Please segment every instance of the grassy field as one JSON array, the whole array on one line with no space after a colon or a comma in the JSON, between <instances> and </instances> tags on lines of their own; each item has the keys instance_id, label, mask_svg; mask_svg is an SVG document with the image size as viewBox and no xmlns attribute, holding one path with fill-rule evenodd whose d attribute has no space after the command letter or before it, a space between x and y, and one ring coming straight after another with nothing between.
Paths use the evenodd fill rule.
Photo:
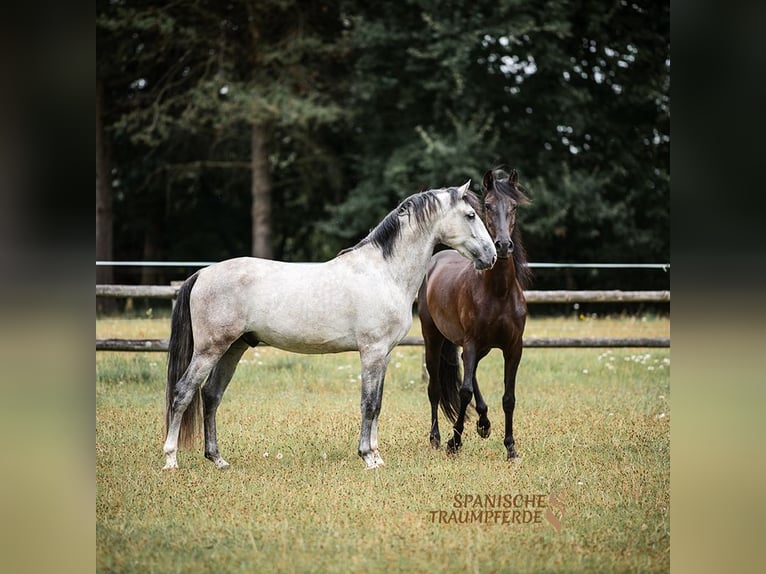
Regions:
<instances>
[{"instance_id":1,"label":"grassy field","mask_svg":"<svg viewBox=\"0 0 766 574\"><path fill-rule=\"evenodd\" d=\"M670 353L668 349L527 349L521 364L517 385L516 444L522 460L510 464L503 458L502 359L496 350L481 363L478 374L494 429L485 441L471 429L457 458L429 448L429 406L421 375L421 348L401 347L395 350L388 373L380 423L381 451L387 466L367 472L356 454L359 429L359 362L356 353L309 357L261 347L247 351L219 411L219 444L232 469L218 472L197 450L180 452L178 472L163 472L164 353L96 353L97 571L106 572L664 572L669 571L670 395ZM580 318L530 320L527 336L669 336L668 318ZM500 510L540 510L538 523L504 523L502 514L468 524L447 522L453 510L485 511L466 501L469 497L525 501L531 505ZM165 319L97 320L96 337L168 337L169 321ZM561 522L559 531L546 518L547 504ZM450 427L442 424L443 438Z\"/></svg>"}]
</instances>

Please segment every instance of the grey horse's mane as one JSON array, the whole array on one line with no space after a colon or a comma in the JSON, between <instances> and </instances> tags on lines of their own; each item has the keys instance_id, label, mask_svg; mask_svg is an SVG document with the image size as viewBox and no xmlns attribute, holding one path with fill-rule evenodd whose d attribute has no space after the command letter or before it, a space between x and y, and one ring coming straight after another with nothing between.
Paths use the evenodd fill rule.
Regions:
<instances>
[{"instance_id":1,"label":"grey horse's mane","mask_svg":"<svg viewBox=\"0 0 766 574\"><path fill-rule=\"evenodd\" d=\"M392 254L397 241L401 234L404 215L409 221L413 221L421 230L425 227L439 206L437 194L447 190L450 194L450 205L455 205L459 198L458 188L452 187L443 189L429 190L414 194L405 199L380 222L367 236L354 246L340 251L339 255L355 250L367 244L371 244L381 249L384 258L389 258ZM469 202L476 207L479 201L475 194L469 193Z\"/></svg>"}]
</instances>

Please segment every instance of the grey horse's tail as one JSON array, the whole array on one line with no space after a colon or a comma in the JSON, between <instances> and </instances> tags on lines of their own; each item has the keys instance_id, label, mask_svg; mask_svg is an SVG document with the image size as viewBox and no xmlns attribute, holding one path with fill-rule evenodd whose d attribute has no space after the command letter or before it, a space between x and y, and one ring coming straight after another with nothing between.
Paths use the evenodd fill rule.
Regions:
<instances>
[{"instance_id":1,"label":"grey horse's tail","mask_svg":"<svg viewBox=\"0 0 766 574\"><path fill-rule=\"evenodd\" d=\"M462 381L459 359L458 347L446 339L442 346L439 361L439 376L438 376L440 391L440 405L443 412L454 424L457 420L461 404L461 400L459 392Z\"/></svg>"},{"instance_id":2,"label":"grey horse's tail","mask_svg":"<svg viewBox=\"0 0 766 574\"><path fill-rule=\"evenodd\" d=\"M185 281L179 290L171 321L171 333L169 342L166 395L166 436L169 427L172 404L178 382L186 371L191 361L194 343L193 339L189 299L191 291L198 278L197 272ZM189 447L200 434L202 416L200 394L199 388L195 393L192 401L183 414L179 437L179 446Z\"/></svg>"}]
</instances>

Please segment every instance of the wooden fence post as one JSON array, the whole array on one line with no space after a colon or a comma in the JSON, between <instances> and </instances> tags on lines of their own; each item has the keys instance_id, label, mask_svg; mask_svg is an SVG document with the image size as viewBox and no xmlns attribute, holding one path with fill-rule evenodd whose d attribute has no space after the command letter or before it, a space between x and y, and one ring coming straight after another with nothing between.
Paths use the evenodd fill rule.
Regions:
<instances>
[{"instance_id":1,"label":"wooden fence post","mask_svg":"<svg viewBox=\"0 0 766 574\"><path fill-rule=\"evenodd\" d=\"M177 291L183 285L184 281L170 281L170 286L174 288ZM171 314L174 310L177 298L174 294L171 300Z\"/></svg>"}]
</instances>

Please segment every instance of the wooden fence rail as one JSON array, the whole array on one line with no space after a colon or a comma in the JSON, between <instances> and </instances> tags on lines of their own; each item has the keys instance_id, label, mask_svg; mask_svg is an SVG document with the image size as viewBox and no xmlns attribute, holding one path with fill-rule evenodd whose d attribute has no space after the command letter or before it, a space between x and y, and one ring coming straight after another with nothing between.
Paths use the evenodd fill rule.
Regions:
<instances>
[{"instance_id":1,"label":"wooden fence rail","mask_svg":"<svg viewBox=\"0 0 766 574\"><path fill-rule=\"evenodd\" d=\"M545 291L529 290L524 292L528 303L599 303L670 302L670 291L646 291L598 290L580 291L552 290ZM670 338L574 338L558 337L542 338L533 337L524 339L524 346L528 348L561 348L646 347L670 347ZM141 297L174 300L180 285L96 285L96 296L125 298L130 297ZM168 339L109 339L96 339L96 351L127 351L166 352L168 348ZM400 342L400 346L420 346L424 344L421 336L409 336Z\"/></svg>"},{"instance_id":2,"label":"wooden fence rail","mask_svg":"<svg viewBox=\"0 0 766 574\"><path fill-rule=\"evenodd\" d=\"M611 290L544 290L527 290L524 295L528 303L606 303L615 302L619 303L648 302L670 302L670 291L633 291ZM179 286L141 285L96 285L96 296L125 298L130 297L141 297L163 299L175 299Z\"/></svg>"},{"instance_id":3,"label":"wooden fence rail","mask_svg":"<svg viewBox=\"0 0 766 574\"><path fill-rule=\"evenodd\" d=\"M670 338L543 338L533 337L524 339L524 348L596 348L633 347L637 348L654 347L670 347ZM168 349L168 339L96 339L96 351L166 352ZM423 338L419 336L407 336L400 342L398 346L423 346ZM269 346L262 344L258 346Z\"/></svg>"}]
</instances>

